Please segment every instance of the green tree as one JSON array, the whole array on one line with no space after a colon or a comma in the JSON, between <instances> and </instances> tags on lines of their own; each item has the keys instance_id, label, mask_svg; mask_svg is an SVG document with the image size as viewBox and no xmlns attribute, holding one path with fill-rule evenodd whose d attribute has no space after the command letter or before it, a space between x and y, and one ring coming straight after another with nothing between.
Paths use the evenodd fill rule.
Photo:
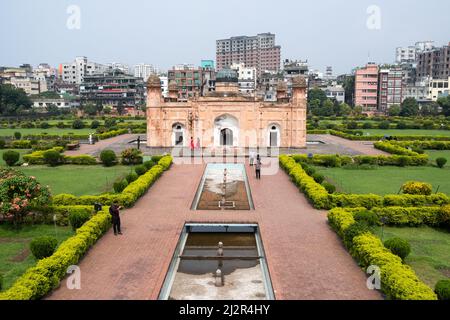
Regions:
<instances>
[{"instance_id":1,"label":"green tree","mask_svg":"<svg viewBox=\"0 0 450 320\"><path fill-rule=\"evenodd\" d=\"M120 102L119 102L116 109L118 114L118 115L122 115L124 113L125 107L122 101Z\"/></svg>"},{"instance_id":2,"label":"green tree","mask_svg":"<svg viewBox=\"0 0 450 320\"><path fill-rule=\"evenodd\" d=\"M345 101L349 106L353 106L354 104L353 97L354 99L355 85L355 76L347 76L344 81L343 86L345 90Z\"/></svg>"},{"instance_id":3,"label":"green tree","mask_svg":"<svg viewBox=\"0 0 450 320\"><path fill-rule=\"evenodd\" d=\"M340 105L339 103L339 108L337 114L339 116L347 116L351 114L352 110L352 108L346 103L341 103Z\"/></svg>"},{"instance_id":4,"label":"green tree","mask_svg":"<svg viewBox=\"0 0 450 320\"><path fill-rule=\"evenodd\" d=\"M317 115L324 116L333 116L331 115L335 114L334 105L333 101L329 99L328 99L323 102L322 106L319 110L319 114Z\"/></svg>"},{"instance_id":5,"label":"green tree","mask_svg":"<svg viewBox=\"0 0 450 320\"><path fill-rule=\"evenodd\" d=\"M59 108L54 104L48 104L46 107L46 111L51 114L59 114Z\"/></svg>"},{"instance_id":6,"label":"green tree","mask_svg":"<svg viewBox=\"0 0 450 320\"><path fill-rule=\"evenodd\" d=\"M401 106L401 109L400 116L406 117L413 116L417 116L419 112L419 106L415 98L406 98L403 102Z\"/></svg>"},{"instance_id":7,"label":"green tree","mask_svg":"<svg viewBox=\"0 0 450 320\"><path fill-rule=\"evenodd\" d=\"M98 110L96 105L89 103L82 106L83 111L87 114L93 116L97 114Z\"/></svg>"},{"instance_id":8,"label":"green tree","mask_svg":"<svg viewBox=\"0 0 450 320\"><path fill-rule=\"evenodd\" d=\"M0 114L8 115L15 115L31 109L32 103L31 99L28 97L23 89L18 89L12 85L8 84L0 85Z\"/></svg>"},{"instance_id":9,"label":"green tree","mask_svg":"<svg viewBox=\"0 0 450 320\"><path fill-rule=\"evenodd\" d=\"M394 104L396 105L392 105L389 109L388 112L389 116L399 116L401 111L401 109L400 105Z\"/></svg>"},{"instance_id":10,"label":"green tree","mask_svg":"<svg viewBox=\"0 0 450 320\"><path fill-rule=\"evenodd\" d=\"M436 103L436 102L433 102L423 105L420 111L420 113L424 116L437 116L439 113L439 104Z\"/></svg>"},{"instance_id":11,"label":"green tree","mask_svg":"<svg viewBox=\"0 0 450 320\"><path fill-rule=\"evenodd\" d=\"M450 96L446 96L448 97L442 97L437 100L438 105L442 108L442 113L446 116L450 116Z\"/></svg>"},{"instance_id":12,"label":"green tree","mask_svg":"<svg viewBox=\"0 0 450 320\"><path fill-rule=\"evenodd\" d=\"M308 103L309 103L315 100L319 100L321 106L327 99L328 99L325 92L322 90L318 88L314 88L308 91Z\"/></svg>"},{"instance_id":13,"label":"green tree","mask_svg":"<svg viewBox=\"0 0 450 320\"><path fill-rule=\"evenodd\" d=\"M362 114L363 110L362 106L356 106L353 108L352 115L356 116L360 116Z\"/></svg>"}]
</instances>

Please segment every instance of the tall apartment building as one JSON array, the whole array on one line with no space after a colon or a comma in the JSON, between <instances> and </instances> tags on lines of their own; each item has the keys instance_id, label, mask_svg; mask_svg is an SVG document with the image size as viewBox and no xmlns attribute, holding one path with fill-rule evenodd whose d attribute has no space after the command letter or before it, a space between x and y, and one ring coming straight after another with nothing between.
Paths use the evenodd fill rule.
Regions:
<instances>
[{"instance_id":1,"label":"tall apartment building","mask_svg":"<svg viewBox=\"0 0 450 320\"><path fill-rule=\"evenodd\" d=\"M106 65L109 69L114 70L119 70L125 74L131 74L129 65L123 63L113 62L111 63L109 63Z\"/></svg>"},{"instance_id":2,"label":"tall apartment building","mask_svg":"<svg viewBox=\"0 0 450 320\"><path fill-rule=\"evenodd\" d=\"M417 74L419 78L430 77L434 79L447 79L450 75L450 41L449 44L445 46L420 53L417 58Z\"/></svg>"},{"instance_id":3,"label":"tall apartment building","mask_svg":"<svg viewBox=\"0 0 450 320\"><path fill-rule=\"evenodd\" d=\"M150 76L158 73L158 70L153 66L154 65L141 63L142 64L138 64L134 65L134 76L137 77L141 78L145 81L147 81Z\"/></svg>"},{"instance_id":4,"label":"tall apartment building","mask_svg":"<svg viewBox=\"0 0 450 320\"><path fill-rule=\"evenodd\" d=\"M100 74L106 72L108 68L107 66L97 63L88 61L87 57L76 57L74 61L70 63L64 63L60 64L59 69L59 74L62 80L67 83L80 85L84 80L85 76L90 76L96 74Z\"/></svg>"},{"instance_id":5,"label":"tall apartment building","mask_svg":"<svg viewBox=\"0 0 450 320\"><path fill-rule=\"evenodd\" d=\"M228 68L233 64L239 64L243 63L247 68L255 68L257 71L257 76L260 77L263 72L277 72L280 70L281 58L281 47L276 45L275 44L275 35L270 33L264 33L254 36L246 36L232 37L228 39L218 40L216 42L216 59L218 71Z\"/></svg>"},{"instance_id":6,"label":"tall apartment building","mask_svg":"<svg viewBox=\"0 0 450 320\"><path fill-rule=\"evenodd\" d=\"M377 111L378 107L377 103L378 101L378 79L379 67L373 63L369 63L364 67L360 68L355 71L355 106L360 106L363 108L363 112L368 113L373 113Z\"/></svg>"},{"instance_id":7,"label":"tall apartment building","mask_svg":"<svg viewBox=\"0 0 450 320\"><path fill-rule=\"evenodd\" d=\"M378 111L386 113L392 105L399 105L402 103L405 89L405 78L404 73L401 67L393 67L388 69L381 69L379 72L378 97Z\"/></svg>"}]
</instances>

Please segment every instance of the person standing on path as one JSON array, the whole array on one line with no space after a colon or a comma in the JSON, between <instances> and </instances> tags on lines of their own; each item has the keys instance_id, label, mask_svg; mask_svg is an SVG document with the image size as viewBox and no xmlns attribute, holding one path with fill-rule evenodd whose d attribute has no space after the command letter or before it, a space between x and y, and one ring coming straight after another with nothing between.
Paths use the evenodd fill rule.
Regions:
<instances>
[{"instance_id":1,"label":"person standing on path","mask_svg":"<svg viewBox=\"0 0 450 320\"><path fill-rule=\"evenodd\" d=\"M194 140L192 136L190 142L190 147L191 151L194 151L195 147L194 142Z\"/></svg>"},{"instance_id":2,"label":"person standing on path","mask_svg":"<svg viewBox=\"0 0 450 320\"><path fill-rule=\"evenodd\" d=\"M255 165L256 177L256 179L261 179L261 160L259 155L258 153Z\"/></svg>"},{"instance_id":3,"label":"person standing on path","mask_svg":"<svg viewBox=\"0 0 450 320\"><path fill-rule=\"evenodd\" d=\"M110 206L109 211L112 217L112 221L114 233L114 235L118 235L116 234L122 235L121 228L120 214L119 210L122 208L119 206L117 201L116 201Z\"/></svg>"},{"instance_id":4,"label":"person standing on path","mask_svg":"<svg viewBox=\"0 0 450 320\"><path fill-rule=\"evenodd\" d=\"M253 166L254 165L254 161L255 155L254 151L250 151L249 154L249 158L250 166Z\"/></svg>"}]
</instances>

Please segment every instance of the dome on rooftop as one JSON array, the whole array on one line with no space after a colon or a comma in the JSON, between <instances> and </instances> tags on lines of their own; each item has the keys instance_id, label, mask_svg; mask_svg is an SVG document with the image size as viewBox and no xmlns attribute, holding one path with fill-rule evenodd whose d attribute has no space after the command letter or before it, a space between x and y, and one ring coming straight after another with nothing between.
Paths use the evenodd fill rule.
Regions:
<instances>
[{"instance_id":1,"label":"dome on rooftop","mask_svg":"<svg viewBox=\"0 0 450 320\"><path fill-rule=\"evenodd\" d=\"M148 88L153 87L161 87L161 83L160 78L156 75L152 75L148 78L147 82L147 86Z\"/></svg>"}]
</instances>

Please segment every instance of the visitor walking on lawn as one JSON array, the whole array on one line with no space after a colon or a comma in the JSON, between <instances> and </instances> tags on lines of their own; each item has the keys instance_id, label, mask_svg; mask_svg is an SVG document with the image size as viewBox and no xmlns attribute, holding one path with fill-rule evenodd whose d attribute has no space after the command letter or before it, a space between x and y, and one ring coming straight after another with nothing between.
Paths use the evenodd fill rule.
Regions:
<instances>
[{"instance_id":1,"label":"visitor walking on lawn","mask_svg":"<svg viewBox=\"0 0 450 320\"><path fill-rule=\"evenodd\" d=\"M116 200L111 206L110 205L109 211L112 216L112 221L114 233L114 235L118 235L116 234L122 235L121 228L120 213L119 211L121 208Z\"/></svg>"},{"instance_id":2,"label":"visitor walking on lawn","mask_svg":"<svg viewBox=\"0 0 450 320\"><path fill-rule=\"evenodd\" d=\"M261 159L259 154L258 153L255 165L256 177L256 179L261 179Z\"/></svg>"}]
</instances>

